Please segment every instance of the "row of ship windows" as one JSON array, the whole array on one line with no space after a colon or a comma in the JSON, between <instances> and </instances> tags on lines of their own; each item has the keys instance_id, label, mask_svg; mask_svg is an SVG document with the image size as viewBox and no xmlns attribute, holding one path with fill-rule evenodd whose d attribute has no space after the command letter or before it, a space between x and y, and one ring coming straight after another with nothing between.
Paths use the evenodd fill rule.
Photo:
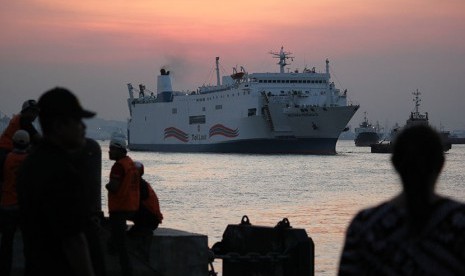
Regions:
<instances>
[{"instance_id":1,"label":"row of ship windows","mask_svg":"<svg viewBox=\"0 0 465 276\"><path fill-rule=\"evenodd\" d=\"M216 110L220 110L222 109L222 105L216 105L215 108ZM177 114L177 108L172 108L172 114ZM202 107L202 111L205 112L206 110L206 108L204 107Z\"/></svg>"},{"instance_id":2,"label":"row of ship windows","mask_svg":"<svg viewBox=\"0 0 465 276\"><path fill-rule=\"evenodd\" d=\"M205 124L206 122L206 116L204 115L198 115L196 116L189 116L189 124ZM257 109L255 108L250 108L252 109L248 109L248 116L255 116L257 112Z\"/></svg>"},{"instance_id":3,"label":"row of ship windows","mask_svg":"<svg viewBox=\"0 0 465 276\"><path fill-rule=\"evenodd\" d=\"M205 122L205 115L200 115L196 116L190 116L189 119L189 123L192 124L204 124ZM256 114L256 108L252 108L248 109L248 116L255 116ZM216 110L222 109L222 105L216 105L215 108ZM177 108L173 108L172 111L173 114L177 114ZM205 111L205 107L204 108L203 106L202 111Z\"/></svg>"},{"instance_id":4,"label":"row of ship windows","mask_svg":"<svg viewBox=\"0 0 465 276\"><path fill-rule=\"evenodd\" d=\"M234 97L236 93L231 93L231 94L221 95L217 95L209 97L196 99L196 102L203 102L203 101L216 99L223 98L229 98L230 96L231 95L231 97ZM243 91L242 95L249 95L250 93L250 91ZM239 92L237 92L237 96L240 96L241 93Z\"/></svg>"},{"instance_id":5,"label":"row of ship windows","mask_svg":"<svg viewBox=\"0 0 465 276\"><path fill-rule=\"evenodd\" d=\"M323 83L327 83L327 80L258 80L259 83L313 83L318 83L322 84Z\"/></svg>"}]
</instances>

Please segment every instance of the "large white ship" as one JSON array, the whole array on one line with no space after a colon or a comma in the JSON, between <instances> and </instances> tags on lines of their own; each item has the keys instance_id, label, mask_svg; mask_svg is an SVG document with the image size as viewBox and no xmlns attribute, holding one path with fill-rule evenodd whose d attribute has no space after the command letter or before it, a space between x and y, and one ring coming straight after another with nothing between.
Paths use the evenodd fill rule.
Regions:
<instances>
[{"instance_id":1,"label":"large white ship","mask_svg":"<svg viewBox=\"0 0 465 276\"><path fill-rule=\"evenodd\" d=\"M196 91L185 92L173 91L170 72L162 69L158 78L156 95L147 93L145 86L141 84L138 91L130 83L128 84L129 96L128 103L130 114L128 125L128 145L131 150L173 152L263 153L308 154L335 154L338 137L360 106L347 104L347 91L341 92L330 79L329 63L326 59L326 72L316 72L314 68L300 71L285 72L285 67L292 54L281 49L281 52L270 52L274 57L279 59L280 72L272 73L248 73L242 66L239 71L234 67L232 75L224 76L220 81L219 58L216 58L216 69L217 85L200 86ZM137 98L133 93L138 92Z\"/></svg>"}]
</instances>

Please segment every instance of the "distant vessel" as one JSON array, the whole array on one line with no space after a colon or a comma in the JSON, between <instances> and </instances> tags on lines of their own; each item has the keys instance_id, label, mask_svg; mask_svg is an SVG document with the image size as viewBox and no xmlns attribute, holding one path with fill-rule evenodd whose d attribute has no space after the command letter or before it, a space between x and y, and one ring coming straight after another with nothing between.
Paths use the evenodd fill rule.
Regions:
<instances>
[{"instance_id":1,"label":"distant vessel","mask_svg":"<svg viewBox=\"0 0 465 276\"><path fill-rule=\"evenodd\" d=\"M465 137L459 137L456 135L450 135L448 139L451 144L465 144Z\"/></svg>"},{"instance_id":2,"label":"distant vessel","mask_svg":"<svg viewBox=\"0 0 465 276\"><path fill-rule=\"evenodd\" d=\"M326 59L326 72L316 72L315 68L285 72L288 59L293 59L290 52L285 52L282 47L280 52L270 52L274 58L278 58L280 71L276 73L249 73L241 66L239 71L234 67L232 75L223 76L220 82L219 57L216 58L217 85L204 85L193 91L181 92L172 90L170 72L162 68L158 77L157 94L146 95L145 85L139 85L139 97L135 98L132 84L128 84L129 96L128 103L130 114L127 135L130 150L173 152L263 153L310 154L335 154L336 143L341 132L347 129L346 125L358 109L358 105L347 105L347 91L339 91L330 78L329 63Z\"/></svg>"},{"instance_id":3,"label":"distant vessel","mask_svg":"<svg viewBox=\"0 0 465 276\"><path fill-rule=\"evenodd\" d=\"M422 94L417 90L411 94L415 96L414 100L415 104L414 111L411 112L409 118L408 118L404 127L408 127L416 125L429 125L428 112L426 112L423 114L419 112L419 108L421 99L418 97ZM389 142L384 141L371 145L371 153L392 153L392 143L395 138L395 136L400 130L400 128L395 128L392 133ZM451 149L451 144L448 139L449 132L445 131L439 131L440 134L443 140L444 151Z\"/></svg>"},{"instance_id":4,"label":"distant vessel","mask_svg":"<svg viewBox=\"0 0 465 276\"><path fill-rule=\"evenodd\" d=\"M362 123L360 123L359 127L355 128L355 132L356 136L354 142L355 140L355 145L359 147L367 147L378 142L380 138L378 132L378 130L370 123L368 121L366 114L366 112L364 112L364 119Z\"/></svg>"}]
</instances>

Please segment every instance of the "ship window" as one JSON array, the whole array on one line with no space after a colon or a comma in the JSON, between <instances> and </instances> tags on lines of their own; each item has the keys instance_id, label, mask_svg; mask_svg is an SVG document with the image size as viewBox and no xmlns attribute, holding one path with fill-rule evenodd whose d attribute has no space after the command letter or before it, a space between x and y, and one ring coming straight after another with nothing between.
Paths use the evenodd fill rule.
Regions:
<instances>
[{"instance_id":1,"label":"ship window","mask_svg":"<svg viewBox=\"0 0 465 276\"><path fill-rule=\"evenodd\" d=\"M201 115L197 116L190 116L189 119L189 124L205 124L206 121L205 116L206 115Z\"/></svg>"},{"instance_id":2,"label":"ship window","mask_svg":"<svg viewBox=\"0 0 465 276\"><path fill-rule=\"evenodd\" d=\"M264 81L260 80L259 79L259 83L262 83Z\"/></svg>"},{"instance_id":3,"label":"ship window","mask_svg":"<svg viewBox=\"0 0 465 276\"><path fill-rule=\"evenodd\" d=\"M302 83L302 80L298 80L298 83Z\"/></svg>"},{"instance_id":4,"label":"ship window","mask_svg":"<svg viewBox=\"0 0 465 276\"><path fill-rule=\"evenodd\" d=\"M215 109L218 110L222 109L222 105L217 105L216 104Z\"/></svg>"},{"instance_id":5,"label":"ship window","mask_svg":"<svg viewBox=\"0 0 465 276\"><path fill-rule=\"evenodd\" d=\"M177 114L177 108L173 108L172 110L172 114Z\"/></svg>"},{"instance_id":6,"label":"ship window","mask_svg":"<svg viewBox=\"0 0 465 276\"><path fill-rule=\"evenodd\" d=\"M248 109L248 116L255 116L256 114L256 108L250 108L252 109Z\"/></svg>"},{"instance_id":7,"label":"ship window","mask_svg":"<svg viewBox=\"0 0 465 276\"><path fill-rule=\"evenodd\" d=\"M273 83L276 83L276 80L273 80Z\"/></svg>"},{"instance_id":8,"label":"ship window","mask_svg":"<svg viewBox=\"0 0 465 276\"><path fill-rule=\"evenodd\" d=\"M202 111L205 111L207 109L204 107L202 107Z\"/></svg>"}]
</instances>

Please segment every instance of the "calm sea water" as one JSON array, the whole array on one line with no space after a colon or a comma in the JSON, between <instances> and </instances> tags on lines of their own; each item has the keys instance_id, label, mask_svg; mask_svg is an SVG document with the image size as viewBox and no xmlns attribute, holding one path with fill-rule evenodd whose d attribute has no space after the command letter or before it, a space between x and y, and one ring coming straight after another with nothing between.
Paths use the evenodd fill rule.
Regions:
<instances>
[{"instance_id":1,"label":"calm sea water","mask_svg":"<svg viewBox=\"0 0 465 276\"><path fill-rule=\"evenodd\" d=\"M222 235L227 225L240 223L242 216L247 214L252 224L264 226L274 226L284 218L288 218L292 227L305 229L315 244L315 275L336 275L339 257L342 249L346 227L355 213L360 209L377 204L394 196L400 191L399 180L390 162L390 154L371 154L369 148L355 147L353 141L344 140L338 142L336 156L212 154L133 152L128 153L133 159L143 162L145 166L145 179L150 182L159 196L162 212L165 218L161 227L172 228L208 235L209 247L222 239ZM446 155L446 164L437 186L437 192L465 202L465 145L454 145ZM102 183L108 182L108 175L113 162L108 159L108 142L101 142L103 157ZM107 212L106 203L106 192L102 190L104 211ZM220 270L221 260L215 262L216 271Z\"/></svg>"}]
</instances>

